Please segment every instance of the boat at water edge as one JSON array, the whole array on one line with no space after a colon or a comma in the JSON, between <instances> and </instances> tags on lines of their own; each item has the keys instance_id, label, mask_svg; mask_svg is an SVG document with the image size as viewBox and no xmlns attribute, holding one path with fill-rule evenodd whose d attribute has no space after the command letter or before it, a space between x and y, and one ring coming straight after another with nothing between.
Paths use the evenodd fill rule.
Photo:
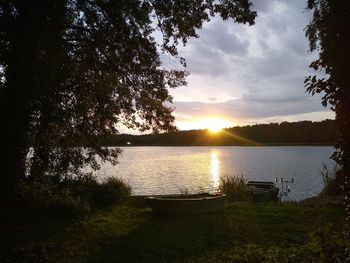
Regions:
<instances>
[{"instance_id":1,"label":"boat at water edge","mask_svg":"<svg viewBox=\"0 0 350 263\"><path fill-rule=\"evenodd\" d=\"M208 213L219 212L224 210L225 206L225 194L221 195L206 193L201 193L199 194L172 195L168 195L150 196L145 198L147 203L152 209L154 213L162 215L188 215Z\"/></svg>"},{"instance_id":2,"label":"boat at water edge","mask_svg":"<svg viewBox=\"0 0 350 263\"><path fill-rule=\"evenodd\" d=\"M247 186L247 191L251 193L253 202L261 202L278 201L279 199L279 188L277 188L273 182L261 181L248 181Z\"/></svg>"}]
</instances>

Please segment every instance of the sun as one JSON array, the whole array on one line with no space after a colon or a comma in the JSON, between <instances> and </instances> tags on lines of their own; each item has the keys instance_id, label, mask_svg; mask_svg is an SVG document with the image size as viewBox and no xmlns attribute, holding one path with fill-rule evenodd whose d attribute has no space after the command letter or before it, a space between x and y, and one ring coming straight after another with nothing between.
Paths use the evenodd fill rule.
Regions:
<instances>
[{"instance_id":1,"label":"sun","mask_svg":"<svg viewBox=\"0 0 350 263\"><path fill-rule=\"evenodd\" d=\"M222 132L223 129L234 126L234 122L230 120L226 119L222 117L210 116L202 118L194 119L188 121L182 122L177 122L178 127L183 130L199 129L206 130L210 133L212 134L216 134Z\"/></svg>"},{"instance_id":2,"label":"sun","mask_svg":"<svg viewBox=\"0 0 350 263\"><path fill-rule=\"evenodd\" d=\"M220 127L209 127L208 130L213 133L217 133L221 131L223 129Z\"/></svg>"},{"instance_id":3,"label":"sun","mask_svg":"<svg viewBox=\"0 0 350 263\"><path fill-rule=\"evenodd\" d=\"M223 118L216 118L212 117L214 118L208 118L201 120L202 124L201 126L202 126L207 129L212 133L216 133L220 132L223 128L226 128L232 126L232 124L230 121L222 119Z\"/></svg>"}]
</instances>

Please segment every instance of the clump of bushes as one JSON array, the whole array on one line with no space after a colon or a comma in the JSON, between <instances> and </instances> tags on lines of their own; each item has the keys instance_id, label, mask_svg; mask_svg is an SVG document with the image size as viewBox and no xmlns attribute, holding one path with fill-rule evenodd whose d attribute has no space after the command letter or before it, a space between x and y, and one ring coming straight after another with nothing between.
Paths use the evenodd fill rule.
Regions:
<instances>
[{"instance_id":1,"label":"clump of bushes","mask_svg":"<svg viewBox=\"0 0 350 263\"><path fill-rule=\"evenodd\" d=\"M322 189L321 195L332 196L338 196L342 194L342 188L341 188L344 182L342 177L340 173L341 168L337 165L336 165L332 168L328 168L326 164L323 163L321 168L320 171L324 184L323 191Z\"/></svg>"},{"instance_id":2,"label":"clump of bushes","mask_svg":"<svg viewBox=\"0 0 350 263\"><path fill-rule=\"evenodd\" d=\"M224 178L222 178L220 183L219 190L220 193L225 194L228 201L246 201L251 200L251 196L249 192L246 187L247 181L243 176L243 175L239 176L238 175L231 177L227 176Z\"/></svg>"},{"instance_id":3,"label":"clump of bushes","mask_svg":"<svg viewBox=\"0 0 350 263\"><path fill-rule=\"evenodd\" d=\"M132 191L131 186L126 183L120 178L111 177L102 183L98 183L95 181L90 185L91 189L90 190L90 200L89 198L90 203L98 207L107 207L120 202L124 200L128 196L130 195Z\"/></svg>"},{"instance_id":4,"label":"clump of bushes","mask_svg":"<svg viewBox=\"0 0 350 263\"><path fill-rule=\"evenodd\" d=\"M14 203L18 206L22 206L23 213L34 215L39 214L56 217L69 217L81 215L97 208L106 208L120 202L131 194L131 186L126 183L121 179L112 177L99 183L94 177L88 177L62 180L58 181L53 178L47 177L39 180L23 179L18 188Z\"/></svg>"},{"instance_id":5,"label":"clump of bushes","mask_svg":"<svg viewBox=\"0 0 350 263\"><path fill-rule=\"evenodd\" d=\"M38 180L32 180L27 178L22 180L17 189L17 193L14 197L15 201L13 205L17 211L22 211L25 217L47 216L50 217L72 217L86 213L90 211L90 204L85 200L75 195L73 189L64 185L61 183L55 183L49 178Z\"/></svg>"}]
</instances>

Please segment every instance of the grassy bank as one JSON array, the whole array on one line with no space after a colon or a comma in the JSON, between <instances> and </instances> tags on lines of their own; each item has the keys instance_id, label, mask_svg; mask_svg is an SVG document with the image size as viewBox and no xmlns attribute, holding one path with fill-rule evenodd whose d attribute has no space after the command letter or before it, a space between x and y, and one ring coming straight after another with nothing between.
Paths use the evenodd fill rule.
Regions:
<instances>
[{"instance_id":1,"label":"grassy bank","mask_svg":"<svg viewBox=\"0 0 350 263\"><path fill-rule=\"evenodd\" d=\"M1 254L4 262L261 262L261 257L275 257L276 261L267 262L279 262L278 257L284 257L283 253L290 255L295 254L295 250L306 246L316 247L313 253L317 253L317 245L312 244L325 242L334 243L331 236L340 235L344 224L344 211L341 207L332 205L319 205L316 201L307 204L289 203L276 203L264 205L257 205L247 202L229 204L224 213L183 217L155 217L148 208L135 208L124 205L116 206L108 210L99 210L83 218L72 220L68 219L57 221L43 217L28 221L13 218L9 221L3 218L1 241ZM284 262L295 262L291 260Z\"/></svg>"}]
</instances>

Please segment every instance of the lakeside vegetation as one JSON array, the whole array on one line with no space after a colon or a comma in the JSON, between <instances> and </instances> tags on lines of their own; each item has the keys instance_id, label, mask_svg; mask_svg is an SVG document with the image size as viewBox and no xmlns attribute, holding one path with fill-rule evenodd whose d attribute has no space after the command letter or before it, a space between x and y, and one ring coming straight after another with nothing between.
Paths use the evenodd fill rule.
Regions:
<instances>
[{"instance_id":1,"label":"lakeside vegetation","mask_svg":"<svg viewBox=\"0 0 350 263\"><path fill-rule=\"evenodd\" d=\"M288 122L252 125L237 127L227 128L217 133L212 133L207 130L201 130L179 131L170 133L141 135L133 135L123 134L115 136L104 137L99 139L99 143L103 145L114 146L185 146L189 145L194 146L205 146L209 145L222 146L247 146L270 145L334 145L336 138L336 125L334 120L326 120L319 122L306 121L292 122Z\"/></svg>"},{"instance_id":2,"label":"lakeside vegetation","mask_svg":"<svg viewBox=\"0 0 350 263\"><path fill-rule=\"evenodd\" d=\"M326 179L324 189L319 197L307 199L301 202L275 202L254 204L246 194L244 177L237 177L222 179L221 192L227 194L226 209L220 213L185 216L156 216L152 212L138 196L126 198L130 191L130 187L118 179L111 179L101 184L88 180L61 186L60 192L48 194L46 185L36 185L29 199L36 206L25 205L29 210L18 207L8 208L7 213L1 213L1 225L2 229L0 253L4 262L173 262L235 262L239 263L264 262L270 263L295 262L344 262L345 240L342 234L345 226L345 217L340 189L336 187L336 170L324 170L321 175Z\"/></svg>"},{"instance_id":3,"label":"lakeside vegetation","mask_svg":"<svg viewBox=\"0 0 350 263\"><path fill-rule=\"evenodd\" d=\"M344 240L341 233L345 222L344 211L339 203L328 205L315 201L307 203L273 203L262 205L255 205L249 202L230 202L223 213L182 217L155 217L149 208L135 208L124 204L104 210L98 210L78 219L73 220L69 217L59 219L44 217L22 220L15 218L3 225L1 253L4 262L299 262L341 262L344 258Z\"/></svg>"}]
</instances>

